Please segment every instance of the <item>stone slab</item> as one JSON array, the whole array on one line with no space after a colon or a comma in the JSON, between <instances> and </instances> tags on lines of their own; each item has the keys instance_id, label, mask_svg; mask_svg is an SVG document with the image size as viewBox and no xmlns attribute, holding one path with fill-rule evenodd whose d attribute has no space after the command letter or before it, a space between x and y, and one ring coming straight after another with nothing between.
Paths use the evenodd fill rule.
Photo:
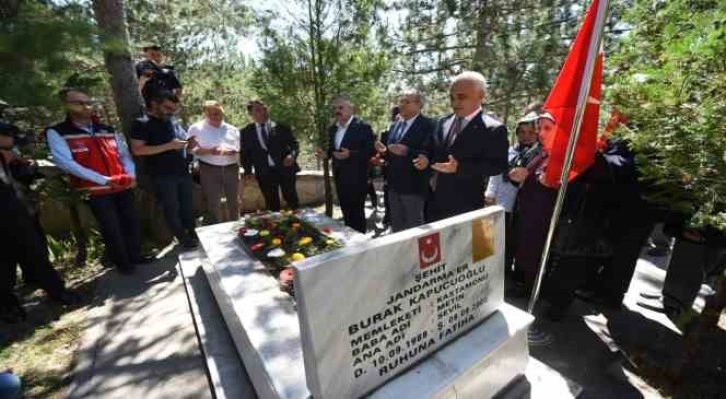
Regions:
<instances>
[{"instance_id":1,"label":"stone slab","mask_svg":"<svg viewBox=\"0 0 726 399\"><path fill-rule=\"evenodd\" d=\"M216 399L237 398L252 399L256 398L256 394L239 355L235 349L233 341L211 290L204 270L211 267L203 250L179 253L179 266L185 285L190 310L192 315L201 353L205 360L212 391Z\"/></svg>"},{"instance_id":2,"label":"stone slab","mask_svg":"<svg viewBox=\"0 0 726 399\"><path fill-rule=\"evenodd\" d=\"M490 207L357 245L347 247L306 260L295 265L295 285L301 329L307 385L316 399L360 397L414 365L475 326L497 310L503 303L504 277L504 210L500 207ZM479 386L463 376L464 381L459 386L450 379L439 388L449 385L455 390L465 386L476 392L491 392L491 387L502 387L517 374L501 373L509 378L502 384L494 377L491 384ZM522 373L526 364L527 351L526 336L522 345L512 344L511 352L526 363L509 366L499 359L501 368ZM480 367L478 362L473 373L480 374L491 367ZM432 375L431 380L438 384L445 380ZM493 324L488 333L491 338L502 336L492 332ZM429 389L421 392L437 395ZM450 364L461 359L447 359ZM469 335L468 339L475 340L477 335ZM476 357L487 353L477 352Z\"/></svg>"},{"instance_id":3,"label":"stone slab","mask_svg":"<svg viewBox=\"0 0 726 399\"><path fill-rule=\"evenodd\" d=\"M298 318L294 302L290 296L280 291L276 280L270 277L263 264L250 256L240 245L236 236L240 222L231 222L198 228L197 233L211 265L210 270L205 270L208 280L239 354L257 393L260 398L285 398L296 399L307 398L309 394L305 379L303 358ZM304 212L300 217L320 228L330 227L333 231L331 235L347 244L366 241L366 237L322 215L312 212Z\"/></svg>"},{"instance_id":4,"label":"stone slab","mask_svg":"<svg viewBox=\"0 0 726 399\"><path fill-rule=\"evenodd\" d=\"M519 375L524 375L529 359L527 345L527 331L534 318L530 315L510 305L502 304L499 309L492 314L483 322L462 336L446 345L419 364L376 390L370 395L370 399L442 398L473 399L493 397Z\"/></svg>"}]
</instances>

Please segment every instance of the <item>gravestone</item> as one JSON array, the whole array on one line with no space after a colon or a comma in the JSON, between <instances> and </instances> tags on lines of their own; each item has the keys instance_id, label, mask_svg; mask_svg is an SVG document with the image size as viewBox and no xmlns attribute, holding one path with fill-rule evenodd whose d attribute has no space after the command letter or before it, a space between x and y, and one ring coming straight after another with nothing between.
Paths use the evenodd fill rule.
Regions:
<instances>
[{"instance_id":1,"label":"gravestone","mask_svg":"<svg viewBox=\"0 0 726 399\"><path fill-rule=\"evenodd\" d=\"M327 230L345 246L341 249L309 258L295 266L295 299L281 291L276 279L245 249L236 235L240 222L232 222L197 228L207 259L204 270L231 337L259 398L318 399L341 399L368 396L373 399L430 398L490 398L524 372L529 362L526 333L533 317L503 302L504 213L501 207L494 207L376 239L370 239L322 215L309 211L303 212L300 217L317 228Z\"/></svg>"},{"instance_id":2,"label":"gravestone","mask_svg":"<svg viewBox=\"0 0 726 399\"><path fill-rule=\"evenodd\" d=\"M295 265L295 282L307 384L315 399L360 397L400 374L474 327L503 305L504 275L504 214L500 208L475 211L442 221L322 255Z\"/></svg>"}]
</instances>

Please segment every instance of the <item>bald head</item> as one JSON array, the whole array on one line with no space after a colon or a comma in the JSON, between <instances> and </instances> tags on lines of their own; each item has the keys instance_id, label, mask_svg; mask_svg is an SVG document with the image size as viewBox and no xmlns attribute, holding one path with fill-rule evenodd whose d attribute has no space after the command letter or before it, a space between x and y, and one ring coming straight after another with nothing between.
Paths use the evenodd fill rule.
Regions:
<instances>
[{"instance_id":1,"label":"bald head","mask_svg":"<svg viewBox=\"0 0 726 399\"><path fill-rule=\"evenodd\" d=\"M458 117L465 117L477 111L481 106L485 96L486 84L486 79L480 73L468 71L462 73L454 78L451 84L450 91L450 99L453 111Z\"/></svg>"}]
</instances>

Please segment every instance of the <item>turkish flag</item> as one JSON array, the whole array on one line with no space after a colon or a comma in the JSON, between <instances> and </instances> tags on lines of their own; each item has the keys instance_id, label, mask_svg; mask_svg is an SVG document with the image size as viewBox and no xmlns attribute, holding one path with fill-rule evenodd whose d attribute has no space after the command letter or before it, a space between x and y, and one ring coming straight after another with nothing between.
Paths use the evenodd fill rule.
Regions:
<instances>
[{"instance_id":1,"label":"turkish flag","mask_svg":"<svg viewBox=\"0 0 726 399\"><path fill-rule=\"evenodd\" d=\"M438 232L422 237L420 237L418 243L419 251L420 269L424 269L441 261L442 257L442 254L440 242L440 235Z\"/></svg>"},{"instance_id":2,"label":"turkish flag","mask_svg":"<svg viewBox=\"0 0 726 399\"><path fill-rule=\"evenodd\" d=\"M578 33L554 85L543 107L555 118L555 128L552 133L545 137L541 137L542 145L549 157L544 171L543 183L551 188L559 186L578 103L580 88L585 76L587 59L591 46L600 46L592 37L600 32L596 22L601 0L594 0L588 9L585 20ZM603 55L600 49L594 68L580 130L580 135L576 144L572 166L568 177L569 182L588 169L594 162L597 144L597 137L603 67Z\"/></svg>"}]
</instances>

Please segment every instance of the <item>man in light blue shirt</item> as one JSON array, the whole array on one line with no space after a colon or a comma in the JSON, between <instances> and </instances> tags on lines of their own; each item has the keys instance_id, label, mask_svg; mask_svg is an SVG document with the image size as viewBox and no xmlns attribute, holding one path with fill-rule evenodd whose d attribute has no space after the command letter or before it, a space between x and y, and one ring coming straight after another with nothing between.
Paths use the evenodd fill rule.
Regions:
<instances>
[{"instance_id":1,"label":"man in light blue shirt","mask_svg":"<svg viewBox=\"0 0 726 399\"><path fill-rule=\"evenodd\" d=\"M136 264L149 262L151 259L141 255L140 244L140 228L137 213L135 209L133 188L136 184L135 166L125 141L113 128L94 121L91 101L87 94L77 89L66 89L61 91L60 96L66 107L67 113L66 120L47 129L46 134L48 144L55 164L70 175L72 185L79 191L88 195L87 202L97 220L106 248L107 254L120 273L133 274Z\"/></svg>"}]
</instances>

